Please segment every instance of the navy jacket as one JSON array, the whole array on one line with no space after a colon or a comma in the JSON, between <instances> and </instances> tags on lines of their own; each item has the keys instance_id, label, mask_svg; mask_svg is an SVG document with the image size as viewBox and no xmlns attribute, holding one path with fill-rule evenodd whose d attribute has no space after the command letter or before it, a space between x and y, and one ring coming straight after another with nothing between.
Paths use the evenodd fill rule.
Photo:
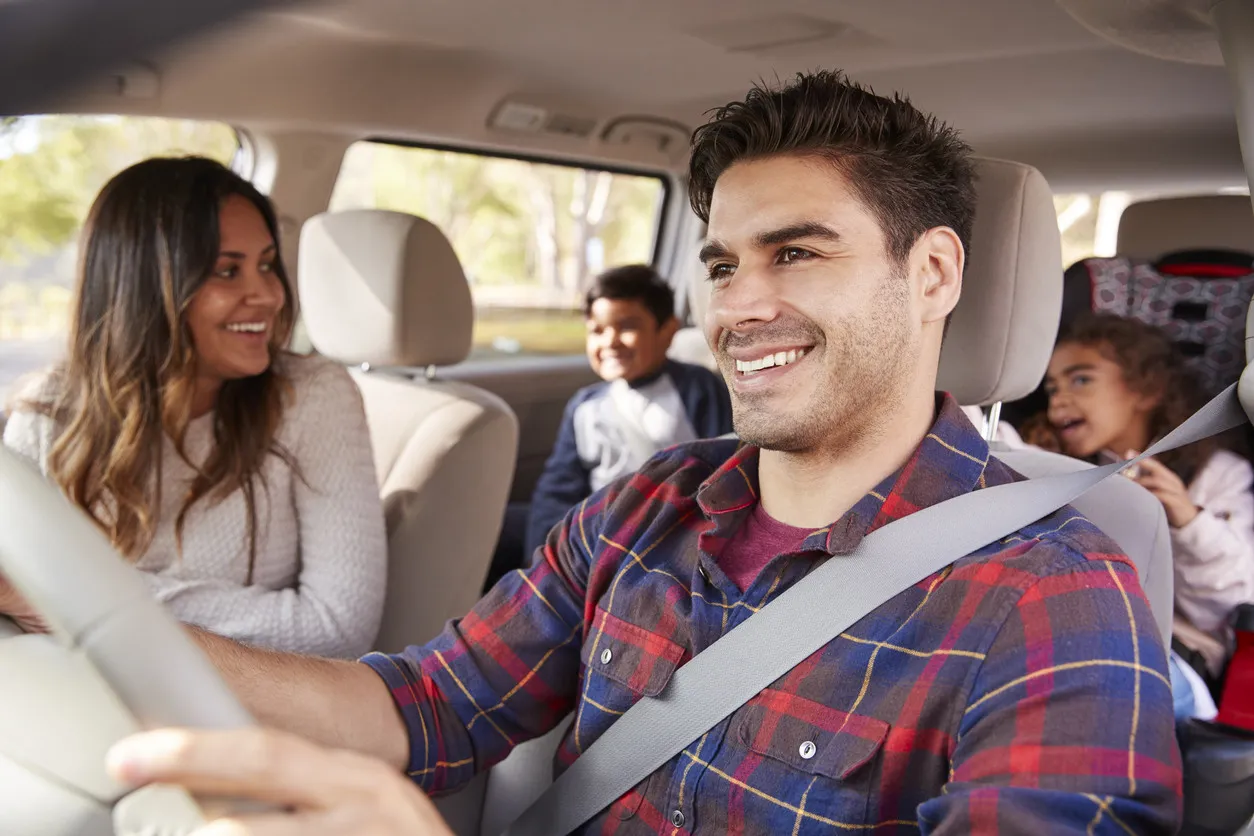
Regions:
<instances>
[{"instance_id":1,"label":"navy jacket","mask_svg":"<svg viewBox=\"0 0 1254 836\"><path fill-rule=\"evenodd\" d=\"M553 526L558 524L572 507L593 493L592 475L595 465L589 462L586 452L590 444L613 444L608 438L594 440L579 436L596 430L586 420L578 421L576 416L592 407L595 402L608 396L610 383L602 381L579 390L567 404L556 443L532 496L525 542L528 563ZM726 385L721 377L703 367L668 360L659 374L632 384L633 388L651 387L663 377L668 377L678 395L691 426L698 438L711 438L732 432L731 403Z\"/></svg>"}]
</instances>

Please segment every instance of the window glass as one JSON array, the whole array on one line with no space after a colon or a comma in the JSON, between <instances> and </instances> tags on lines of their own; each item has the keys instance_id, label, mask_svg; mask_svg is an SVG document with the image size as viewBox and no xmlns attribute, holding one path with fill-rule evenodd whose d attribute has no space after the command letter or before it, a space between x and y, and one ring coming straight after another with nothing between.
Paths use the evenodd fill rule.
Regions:
<instances>
[{"instance_id":1,"label":"window glass","mask_svg":"<svg viewBox=\"0 0 1254 836\"><path fill-rule=\"evenodd\" d=\"M41 116L0 117L0 408L13 382L26 373L56 361L64 351L77 253L77 238L90 205L105 182L122 169L149 156L199 154L230 163L240 144L235 130L224 124L153 118L104 116L45 115Z\"/></svg>"},{"instance_id":2,"label":"window glass","mask_svg":"<svg viewBox=\"0 0 1254 836\"><path fill-rule=\"evenodd\" d=\"M1120 191L1108 191L1099 193L1056 195L1054 199L1062 241L1063 266L1067 268L1083 259L1095 256L1109 257L1116 254L1118 224L1123 211L1134 198L1129 193Z\"/></svg>"},{"instance_id":3,"label":"window glass","mask_svg":"<svg viewBox=\"0 0 1254 836\"><path fill-rule=\"evenodd\" d=\"M473 359L583 353L582 297L591 278L608 266L651 262L667 188L662 178L462 152L362 141L348 148L331 200L330 209L377 208L411 213L430 220L448 236L468 277L476 307Z\"/></svg>"}]
</instances>

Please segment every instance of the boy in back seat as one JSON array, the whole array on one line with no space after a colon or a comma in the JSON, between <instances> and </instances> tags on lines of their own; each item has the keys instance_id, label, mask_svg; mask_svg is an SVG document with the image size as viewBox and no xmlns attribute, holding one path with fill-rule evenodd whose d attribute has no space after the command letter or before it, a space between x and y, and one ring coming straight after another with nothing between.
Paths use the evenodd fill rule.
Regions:
<instances>
[{"instance_id":1,"label":"boy in back seat","mask_svg":"<svg viewBox=\"0 0 1254 836\"><path fill-rule=\"evenodd\" d=\"M586 296L584 311L587 325L586 351L591 367L603 380L577 392L567 404L556 444L535 489L528 514L525 542L527 559L543 542L545 537L574 505L615 479L639 469L651 456L672 445L732 433L731 403L725 383L704 367L669 360L666 353L678 328L672 289L657 272L647 265L630 265L611 269L597 277Z\"/></svg>"}]
</instances>

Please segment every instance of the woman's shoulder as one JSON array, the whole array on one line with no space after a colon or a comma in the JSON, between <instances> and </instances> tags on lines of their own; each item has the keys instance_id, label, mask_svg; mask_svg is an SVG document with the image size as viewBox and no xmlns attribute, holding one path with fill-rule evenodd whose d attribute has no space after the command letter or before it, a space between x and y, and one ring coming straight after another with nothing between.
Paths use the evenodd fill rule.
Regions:
<instances>
[{"instance_id":1,"label":"woman's shoulder","mask_svg":"<svg viewBox=\"0 0 1254 836\"><path fill-rule=\"evenodd\" d=\"M290 387L289 407L296 421L328 416L335 409L361 411L361 395L346 367L336 361L317 355L303 355L290 353L282 355L277 362L278 369Z\"/></svg>"},{"instance_id":2,"label":"woman's shoulder","mask_svg":"<svg viewBox=\"0 0 1254 836\"><path fill-rule=\"evenodd\" d=\"M29 373L19 378L13 385L7 397L4 411L12 413L32 412L42 414L51 408L60 395L63 388L64 376L61 368L54 366Z\"/></svg>"},{"instance_id":3,"label":"woman's shoulder","mask_svg":"<svg viewBox=\"0 0 1254 836\"><path fill-rule=\"evenodd\" d=\"M293 353L283 353L276 362L280 372L295 391L298 398L312 390L341 391L356 391L356 387L346 367L335 361L319 355L305 355Z\"/></svg>"},{"instance_id":4,"label":"woman's shoulder","mask_svg":"<svg viewBox=\"0 0 1254 836\"><path fill-rule=\"evenodd\" d=\"M42 467L55 433L56 423L52 415L54 406L62 387L62 377L55 368L32 373L18 380L9 394L6 405L6 418L3 429L3 442L5 446L31 460Z\"/></svg>"}]
</instances>

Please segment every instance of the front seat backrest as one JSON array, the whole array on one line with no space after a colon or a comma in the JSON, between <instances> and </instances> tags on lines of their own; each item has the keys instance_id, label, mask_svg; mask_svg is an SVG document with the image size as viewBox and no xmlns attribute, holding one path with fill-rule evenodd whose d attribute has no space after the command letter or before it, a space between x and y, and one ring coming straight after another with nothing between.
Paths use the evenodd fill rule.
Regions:
<instances>
[{"instance_id":1,"label":"front seat backrest","mask_svg":"<svg viewBox=\"0 0 1254 836\"><path fill-rule=\"evenodd\" d=\"M705 268L694 256L685 262L686 273L683 284L687 294L688 316L693 324L679 329L674 338L668 356L674 360L703 366L717 373L719 368L704 336L704 321L709 301L710 285L705 275Z\"/></svg>"},{"instance_id":2,"label":"front seat backrest","mask_svg":"<svg viewBox=\"0 0 1254 836\"><path fill-rule=\"evenodd\" d=\"M1062 302L1062 261L1060 236L1051 190L1041 174L1030 166L998 160L978 159L977 214L960 303L954 313L942 353L937 387L952 392L960 403L982 405L1022 398L1036 389L1044 375L1055 343ZM1105 481L1072 504L1123 548L1135 565L1161 634L1169 643L1172 613L1173 581L1170 543L1162 505L1148 492L1126 479ZM1030 479L1088 466L1075 460L1030 448L1016 451L995 451L1007 464Z\"/></svg>"},{"instance_id":3,"label":"front seat backrest","mask_svg":"<svg viewBox=\"0 0 1254 836\"><path fill-rule=\"evenodd\" d=\"M321 353L349 365L364 399L389 535L388 589L377 649L393 652L435 637L448 619L463 616L477 601L498 536L513 475L518 445L518 419L499 397L467 384L439 380L427 370L464 361L472 345L473 303L461 265L446 237L430 222L408 214L375 210L356 210L318 215L306 222L300 242L299 269L302 313L312 344Z\"/></svg>"}]
</instances>

